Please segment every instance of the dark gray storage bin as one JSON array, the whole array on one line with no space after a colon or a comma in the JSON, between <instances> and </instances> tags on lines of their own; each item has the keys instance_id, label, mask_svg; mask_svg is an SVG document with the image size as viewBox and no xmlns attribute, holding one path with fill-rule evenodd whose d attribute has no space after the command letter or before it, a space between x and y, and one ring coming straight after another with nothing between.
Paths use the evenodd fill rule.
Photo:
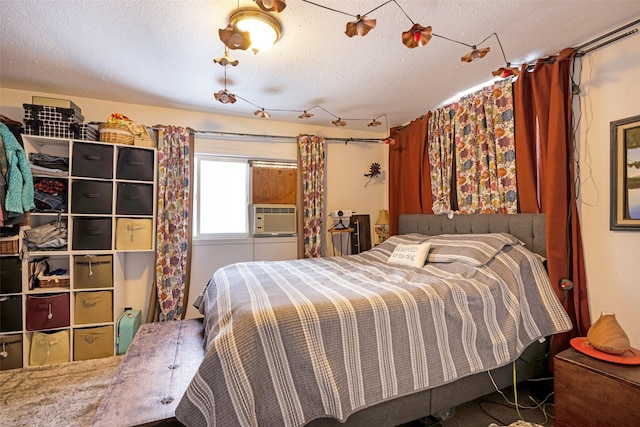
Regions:
<instances>
[{"instance_id":1,"label":"dark gray storage bin","mask_svg":"<svg viewBox=\"0 0 640 427\"><path fill-rule=\"evenodd\" d=\"M71 185L72 189L71 212L77 214L109 214L112 212L113 186L112 182L85 180L74 180Z\"/></svg>"},{"instance_id":2,"label":"dark gray storage bin","mask_svg":"<svg viewBox=\"0 0 640 427\"><path fill-rule=\"evenodd\" d=\"M116 178L124 180L147 181L154 181L154 152L151 150L125 147L127 148L118 148L116 172Z\"/></svg>"},{"instance_id":3,"label":"dark gray storage bin","mask_svg":"<svg viewBox=\"0 0 640 427\"><path fill-rule=\"evenodd\" d=\"M0 295L0 332L5 332L22 331L22 295Z\"/></svg>"},{"instance_id":4,"label":"dark gray storage bin","mask_svg":"<svg viewBox=\"0 0 640 427\"><path fill-rule=\"evenodd\" d=\"M22 288L21 259L17 256L12 256L10 257L0 257L0 294L20 293Z\"/></svg>"},{"instance_id":5,"label":"dark gray storage bin","mask_svg":"<svg viewBox=\"0 0 640 427\"><path fill-rule=\"evenodd\" d=\"M142 184L118 183L117 189L116 210L116 215L153 215L153 184Z\"/></svg>"},{"instance_id":6,"label":"dark gray storage bin","mask_svg":"<svg viewBox=\"0 0 640 427\"><path fill-rule=\"evenodd\" d=\"M112 145L102 144L78 143L74 143L72 153L72 167L71 174L75 176L112 179L113 177L114 148Z\"/></svg>"},{"instance_id":7,"label":"dark gray storage bin","mask_svg":"<svg viewBox=\"0 0 640 427\"><path fill-rule=\"evenodd\" d=\"M72 250L110 250L112 246L112 222L111 218L92 218L82 217L73 219L73 227Z\"/></svg>"}]
</instances>

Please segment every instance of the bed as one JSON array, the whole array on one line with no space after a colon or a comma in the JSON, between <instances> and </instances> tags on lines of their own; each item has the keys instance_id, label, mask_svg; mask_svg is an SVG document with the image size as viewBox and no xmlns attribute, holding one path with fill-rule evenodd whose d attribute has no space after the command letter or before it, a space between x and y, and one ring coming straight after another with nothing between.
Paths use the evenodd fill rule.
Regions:
<instances>
[{"instance_id":1,"label":"bed","mask_svg":"<svg viewBox=\"0 0 640 427\"><path fill-rule=\"evenodd\" d=\"M206 356L175 411L177 420L188 426L216 425L351 426L394 426L437 413L493 391L493 381L500 389L512 383L512 367L516 367L519 381L544 372L548 337L571 329L571 323L552 290L542 262L546 252L544 215L523 214L515 215L462 215L449 219L444 215L400 215L399 235L359 255L301 260L238 263L217 270L194 304L204 315ZM426 261L413 254L426 253Z\"/></svg>"}]
</instances>

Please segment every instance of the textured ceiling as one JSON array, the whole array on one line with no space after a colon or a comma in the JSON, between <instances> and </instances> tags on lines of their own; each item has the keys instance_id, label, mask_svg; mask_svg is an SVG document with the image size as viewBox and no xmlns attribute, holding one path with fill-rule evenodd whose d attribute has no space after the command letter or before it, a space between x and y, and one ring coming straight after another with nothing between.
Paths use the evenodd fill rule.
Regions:
<instances>
[{"instance_id":1,"label":"textured ceiling","mask_svg":"<svg viewBox=\"0 0 640 427\"><path fill-rule=\"evenodd\" d=\"M397 1L405 13L392 1L367 16L377 19L377 26L366 36L349 38L344 34L345 24L355 18L298 0L288 0L286 10L276 15L283 27L282 39L268 52L230 51L241 64L227 68L227 89L243 98L233 105L216 102L212 94L224 88L224 68L213 62L213 58L223 56L224 48L218 37L218 29L225 28L230 14L236 7L257 7L249 0L172 1L168 0L144 1L19 1L1 0L0 5L0 83L3 87L158 106L251 117L257 106L264 108L278 121L299 122L298 113L278 110L303 110L319 104L310 123L330 126L333 115L347 120L347 129L365 129L369 120L386 113L389 126L400 125L491 79L491 71L506 65L495 36L477 47L491 47L491 51L484 59L465 64L459 60L470 48L435 36L428 45L409 50L401 43L401 34L415 22L432 27L435 34L473 45L497 32L507 58L513 65L531 61L580 44L640 18L640 1L486 1ZM364 1L317 0L313 2L353 15L365 14L386 0Z\"/></svg>"}]
</instances>

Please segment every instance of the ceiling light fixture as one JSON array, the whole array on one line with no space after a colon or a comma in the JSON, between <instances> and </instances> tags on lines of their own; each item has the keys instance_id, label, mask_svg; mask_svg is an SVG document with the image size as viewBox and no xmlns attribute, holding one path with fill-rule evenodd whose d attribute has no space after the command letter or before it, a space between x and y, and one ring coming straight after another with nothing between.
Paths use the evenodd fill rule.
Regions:
<instances>
[{"instance_id":1,"label":"ceiling light fixture","mask_svg":"<svg viewBox=\"0 0 640 427\"><path fill-rule=\"evenodd\" d=\"M334 126L339 127L343 127L347 125L347 123L340 118L336 118L338 119L331 122Z\"/></svg>"},{"instance_id":2,"label":"ceiling light fixture","mask_svg":"<svg viewBox=\"0 0 640 427\"><path fill-rule=\"evenodd\" d=\"M382 125L382 123L381 122L377 120L377 117L376 119L372 119L372 121L366 125L369 127L376 127Z\"/></svg>"},{"instance_id":3,"label":"ceiling light fixture","mask_svg":"<svg viewBox=\"0 0 640 427\"><path fill-rule=\"evenodd\" d=\"M303 119L310 118L314 116L313 114L307 112L307 110L304 110L303 113L298 116L298 118Z\"/></svg>"},{"instance_id":4,"label":"ceiling light fixture","mask_svg":"<svg viewBox=\"0 0 640 427\"><path fill-rule=\"evenodd\" d=\"M275 12L280 13L286 8L286 4L285 0L254 0L258 7L263 10L267 12Z\"/></svg>"},{"instance_id":5,"label":"ceiling light fixture","mask_svg":"<svg viewBox=\"0 0 640 427\"><path fill-rule=\"evenodd\" d=\"M282 32L282 27L279 21L273 16L258 9L246 8L241 8L232 13L229 20L231 22L227 28L230 26L235 25L239 33L247 33L250 45L241 49L249 48L255 53L266 51L278 41ZM233 48L226 43L221 34L220 38L228 47ZM244 42L242 46L247 45Z\"/></svg>"}]
</instances>

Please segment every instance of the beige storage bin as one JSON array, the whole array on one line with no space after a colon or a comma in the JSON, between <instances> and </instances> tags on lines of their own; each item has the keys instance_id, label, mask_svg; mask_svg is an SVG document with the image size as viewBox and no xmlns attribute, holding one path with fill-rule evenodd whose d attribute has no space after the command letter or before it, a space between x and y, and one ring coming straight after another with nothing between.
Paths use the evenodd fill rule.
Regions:
<instances>
[{"instance_id":1,"label":"beige storage bin","mask_svg":"<svg viewBox=\"0 0 640 427\"><path fill-rule=\"evenodd\" d=\"M84 256L74 256L73 285L75 289L100 288L108 288L113 286L113 262L112 255L88 255Z\"/></svg>"},{"instance_id":2,"label":"beige storage bin","mask_svg":"<svg viewBox=\"0 0 640 427\"><path fill-rule=\"evenodd\" d=\"M30 351L29 364L33 366L67 362L70 362L70 334L68 329L50 333L46 332L33 332L32 337Z\"/></svg>"},{"instance_id":3,"label":"beige storage bin","mask_svg":"<svg viewBox=\"0 0 640 427\"><path fill-rule=\"evenodd\" d=\"M86 292L77 292L74 294L75 298L74 309L74 324L87 324L113 322L113 298L112 291L88 291Z\"/></svg>"},{"instance_id":4,"label":"beige storage bin","mask_svg":"<svg viewBox=\"0 0 640 427\"><path fill-rule=\"evenodd\" d=\"M109 357L114 355L114 327L111 325L101 327L74 329L74 361Z\"/></svg>"},{"instance_id":5,"label":"beige storage bin","mask_svg":"<svg viewBox=\"0 0 640 427\"><path fill-rule=\"evenodd\" d=\"M117 218L116 239L116 250L148 250L152 249L152 219Z\"/></svg>"}]
</instances>

